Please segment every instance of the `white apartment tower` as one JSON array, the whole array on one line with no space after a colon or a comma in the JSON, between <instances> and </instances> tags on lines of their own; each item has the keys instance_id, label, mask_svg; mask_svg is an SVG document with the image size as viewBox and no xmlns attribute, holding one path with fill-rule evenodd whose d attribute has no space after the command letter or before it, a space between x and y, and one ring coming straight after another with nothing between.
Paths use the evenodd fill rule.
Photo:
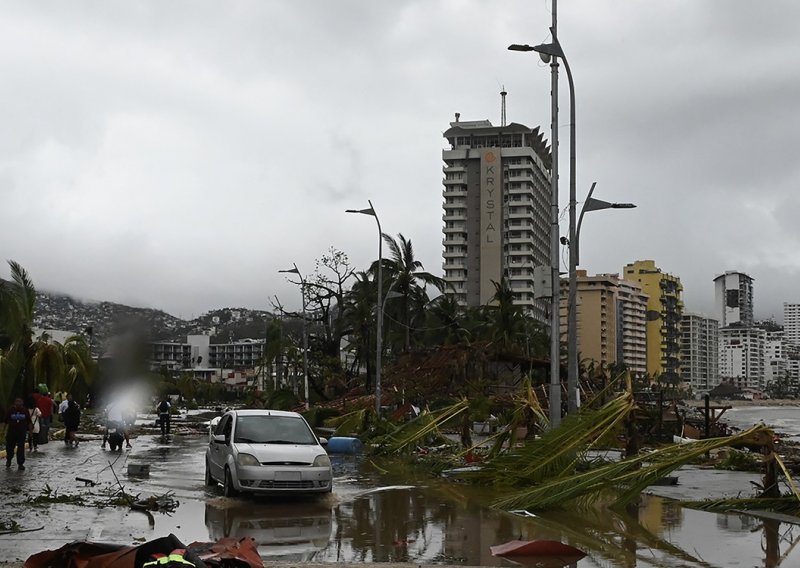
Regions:
<instances>
[{"instance_id":1,"label":"white apartment tower","mask_svg":"<svg viewBox=\"0 0 800 568\"><path fill-rule=\"evenodd\" d=\"M721 327L725 327L733 325L748 327L753 325L753 278L744 273L733 271L728 271L714 279L715 287L715 301L716 311Z\"/></svg>"},{"instance_id":2,"label":"white apartment tower","mask_svg":"<svg viewBox=\"0 0 800 568\"><path fill-rule=\"evenodd\" d=\"M765 358L766 348L767 332L761 328L731 327L719 328L719 371L721 380L731 383L741 388L759 389L763 390L766 385L766 362Z\"/></svg>"},{"instance_id":3,"label":"white apartment tower","mask_svg":"<svg viewBox=\"0 0 800 568\"><path fill-rule=\"evenodd\" d=\"M767 331L765 347L765 385L768 385L783 378L788 370L787 353L784 331Z\"/></svg>"},{"instance_id":4,"label":"white apartment tower","mask_svg":"<svg viewBox=\"0 0 800 568\"><path fill-rule=\"evenodd\" d=\"M534 299L534 266L550 265L549 220L550 182L550 152L538 128L532 129L516 123L495 127L488 121L459 121L459 114L444 134L449 146L441 153L444 164L443 264L444 278L452 287L450 291L462 306L480 306L490 303L495 293L494 282L501 283L504 277L513 293L515 303L524 307L536 320L547 321L547 301Z\"/></svg>"},{"instance_id":5,"label":"white apartment tower","mask_svg":"<svg viewBox=\"0 0 800 568\"><path fill-rule=\"evenodd\" d=\"M784 303L783 306L784 330L786 342L796 346L800 346L800 304L796 303Z\"/></svg>"},{"instance_id":6,"label":"white apartment tower","mask_svg":"<svg viewBox=\"0 0 800 568\"><path fill-rule=\"evenodd\" d=\"M704 316L699 314L684 312L681 322L681 368L683 380L690 386L695 393L706 394L720 383L719 368L719 322L715 319Z\"/></svg>"}]
</instances>

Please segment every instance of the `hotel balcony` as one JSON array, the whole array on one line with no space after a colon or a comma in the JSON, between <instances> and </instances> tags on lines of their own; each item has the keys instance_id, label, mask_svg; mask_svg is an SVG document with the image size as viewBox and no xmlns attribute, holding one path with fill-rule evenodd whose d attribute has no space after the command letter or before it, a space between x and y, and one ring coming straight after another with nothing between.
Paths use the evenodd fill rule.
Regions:
<instances>
[{"instance_id":1,"label":"hotel balcony","mask_svg":"<svg viewBox=\"0 0 800 568\"><path fill-rule=\"evenodd\" d=\"M449 221L466 221L467 217L467 212L466 207L462 208L446 208L445 212L442 216L442 220L446 222Z\"/></svg>"},{"instance_id":2,"label":"hotel balcony","mask_svg":"<svg viewBox=\"0 0 800 568\"><path fill-rule=\"evenodd\" d=\"M454 234L449 234L448 238L442 239L442 246L452 245L456 245L465 246L467 243L466 237Z\"/></svg>"}]
</instances>

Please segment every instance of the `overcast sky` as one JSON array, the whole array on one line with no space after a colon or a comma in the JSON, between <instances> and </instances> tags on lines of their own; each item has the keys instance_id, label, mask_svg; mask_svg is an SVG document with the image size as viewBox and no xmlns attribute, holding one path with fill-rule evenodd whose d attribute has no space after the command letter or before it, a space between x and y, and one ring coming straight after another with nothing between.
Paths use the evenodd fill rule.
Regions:
<instances>
[{"instance_id":1,"label":"overcast sky","mask_svg":"<svg viewBox=\"0 0 800 568\"><path fill-rule=\"evenodd\" d=\"M299 293L277 271L295 262L306 273L331 245L347 253L355 267L364 268L377 256L377 229L371 217L343 213L373 200L385 232L409 237L426 269L441 275L443 133L457 111L463 120L489 119L499 124L501 84L508 90L508 120L550 130L549 69L533 54L508 52L508 44L549 41L550 0L236 1L97 1L91 2L2 2L0 25L0 258L17 260L29 270L37 287L89 298L159 308L186 318L222 306L269 309L268 298L277 294L288 307L299 306ZM791 1L697 0L568 0L559 6L559 36L576 78L578 185L580 196L597 180L596 198L638 203L637 209L593 213L584 220L581 258L589 272L617 272L631 260L650 259L684 281L686 309L712 313L714 276L728 270L743 270L755 278L756 317L781 316L782 301L800 302L800 158L799 3ZM566 76L561 75L562 206L567 204L568 102Z\"/></svg>"}]
</instances>

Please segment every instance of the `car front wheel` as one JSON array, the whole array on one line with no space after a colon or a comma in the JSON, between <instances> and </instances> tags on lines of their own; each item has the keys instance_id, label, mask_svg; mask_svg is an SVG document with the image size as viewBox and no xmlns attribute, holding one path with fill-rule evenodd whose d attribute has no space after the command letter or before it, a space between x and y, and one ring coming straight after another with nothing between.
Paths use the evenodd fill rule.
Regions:
<instances>
[{"instance_id":1,"label":"car front wheel","mask_svg":"<svg viewBox=\"0 0 800 568\"><path fill-rule=\"evenodd\" d=\"M225 497L234 497L238 494L235 488L234 488L231 474L230 469L226 466L224 474L223 493Z\"/></svg>"}]
</instances>

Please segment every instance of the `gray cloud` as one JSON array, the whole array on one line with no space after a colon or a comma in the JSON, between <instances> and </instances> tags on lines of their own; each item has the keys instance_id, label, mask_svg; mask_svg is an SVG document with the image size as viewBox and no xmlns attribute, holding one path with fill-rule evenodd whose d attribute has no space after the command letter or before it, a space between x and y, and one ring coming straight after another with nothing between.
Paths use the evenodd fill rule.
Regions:
<instances>
[{"instance_id":1,"label":"gray cloud","mask_svg":"<svg viewBox=\"0 0 800 568\"><path fill-rule=\"evenodd\" d=\"M0 256L23 262L40 286L87 297L155 306L186 316L225 304L264 308L276 292L290 308L300 300L277 271L296 262L306 271L331 244L347 252L356 266L367 266L378 249L374 221L342 212L373 199L385 232L409 236L428 271L441 270L441 134L457 110L464 119L499 119L498 81L507 87L509 119L549 130L549 69L530 54L508 53L507 44L548 41L549 2L425 1L187 2L7 2L0 26L0 65L5 87L0 94ZM597 197L638 203L636 211L598 212L585 221L582 257L589 271L614 272L635 258L651 258L684 280L688 308L711 311L714 275L729 269L749 270L756 279L757 316L778 313L783 300L799 301L794 286L799 268L796 189L800 174L794 155L800 123L800 81L793 69L800 38L795 31L800 5L789 1L755 4L741 0L655 3L639 0L578 0L560 3L560 38L575 74L578 103L578 186L583 193L597 179ZM562 80L562 204L566 204L568 130L566 80Z\"/></svg>"}]
</instances>

